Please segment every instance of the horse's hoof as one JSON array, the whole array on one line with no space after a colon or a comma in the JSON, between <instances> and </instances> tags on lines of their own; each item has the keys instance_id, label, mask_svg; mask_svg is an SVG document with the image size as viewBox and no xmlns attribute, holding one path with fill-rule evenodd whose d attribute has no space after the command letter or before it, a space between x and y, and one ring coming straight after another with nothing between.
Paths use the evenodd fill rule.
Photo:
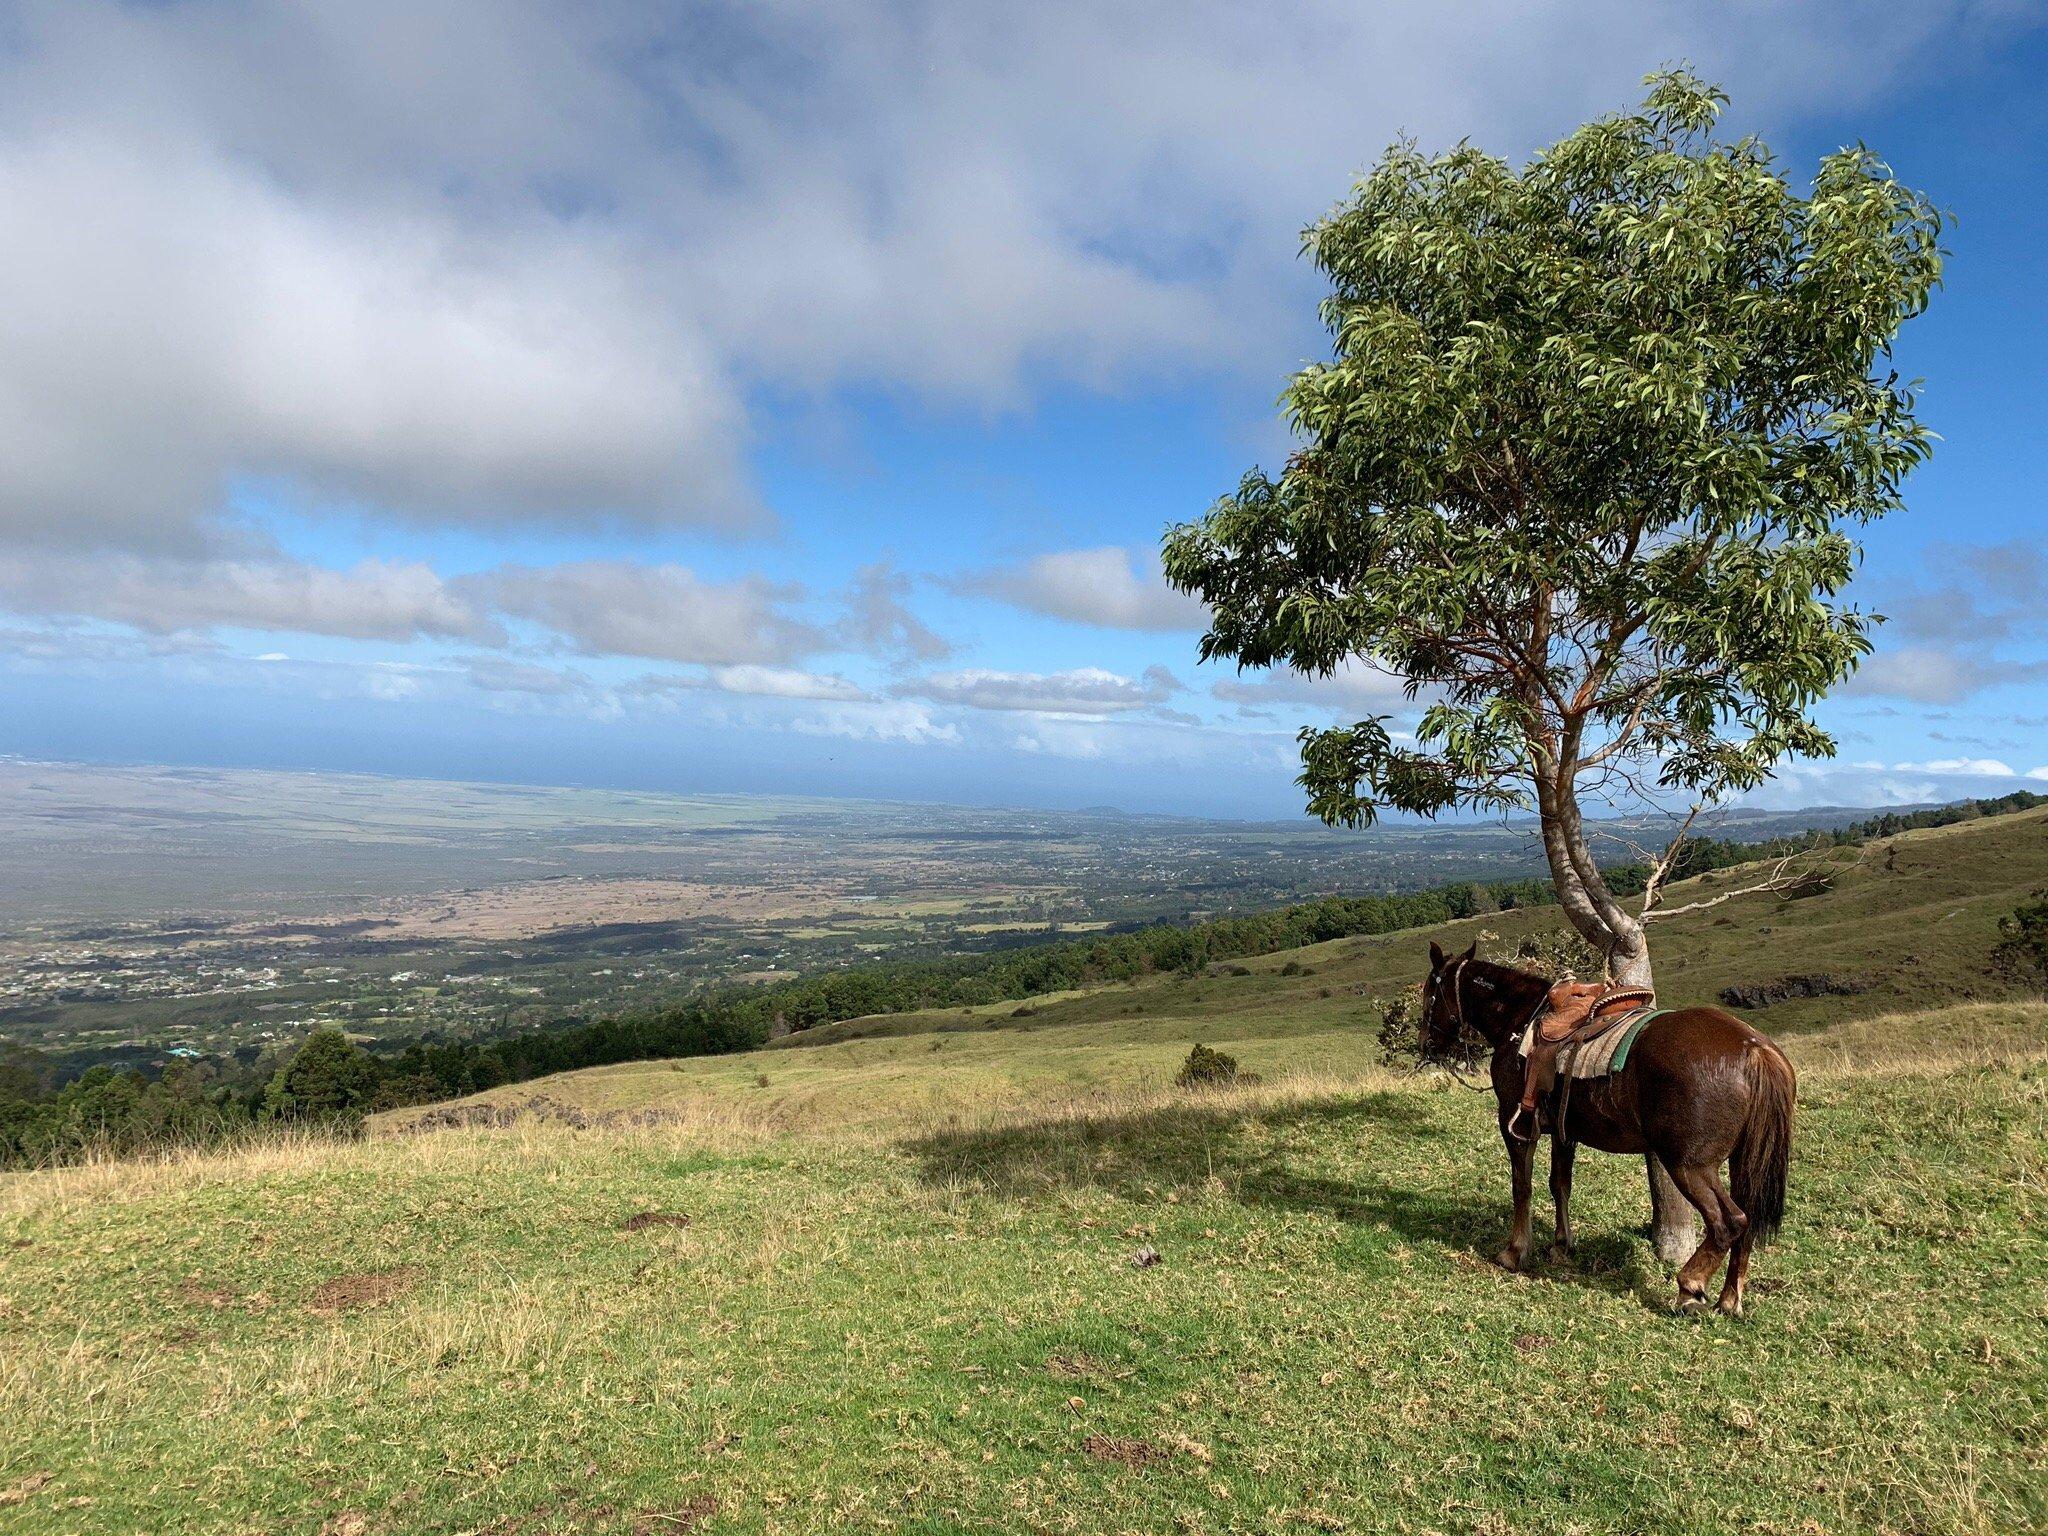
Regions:
<instances>
[{"instance_id":1,"label":"horse's hoof","mask_svg":"<svg viewBox=\"0 0 2048 1536\"><path fill-rule=\"evenodd\" d=\"M1740 1318L1743 1314L1743 1306L1740 1299L1723 1297L1717 1305L1717 1310L1721 1315L1733 1318Z\"/></svg>"},{"instance_id":2,"label":"horse's hoof","mask_svg":"<svg viewBox=\"0 0 2048 1536\"><path fill-rule=\"evenodd\" d=\"M1567 1265L1572 1262L1573 1250L1569 1245L1553 1242L1546 1251L1546 1260L1552 1264Z\"/></svg>"},{"instance_id":3,"label":"horse's hoof","mask_svg":"<svg viewBox=\"0 0 2048 1536\"><path fill-rule=\"evenodd\" d=\"M1704 1293L1682 1292L1677 1299L1674 1310L1683 1315L1695 1315L1706 1310L1709 1301Z\"/></svg>"},{"instance_id":4,"label":"horse's hoof","mask_svg":"<svg viewBox=\"0 0 2048 1536\"><path fill-rule=\"evenodd\" d=\"M1506 1248L1496 1255L1494 1261L1499 1267L1511 1272L1520 1272L1524 1255L1512 1248Z\"/></svg>"}]
</instances>

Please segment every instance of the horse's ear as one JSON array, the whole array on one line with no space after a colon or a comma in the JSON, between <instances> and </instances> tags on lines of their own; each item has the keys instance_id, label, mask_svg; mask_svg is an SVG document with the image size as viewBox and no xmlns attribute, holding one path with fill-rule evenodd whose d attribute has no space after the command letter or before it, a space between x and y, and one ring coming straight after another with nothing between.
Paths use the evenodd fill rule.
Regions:
<instances>
[{"instance_id":1,"label":"horse's ear","mask_svg":"<svg viewBox=\"0 0 2048 1536\"><path fill-rule=\"evenodd\" d=\"M1462 959L1469 961L1476 957L1477 942L1475 941L1463 954Z\"/></svg>"},{"instance_id":2,"label":"horse's ear","mask_svg":"<svg viewBox=\"0 0 2048 1536\"><path fill-rule=\"evenodd\" d=\"M1444 966L1446 958L1438 942L1432 941L1430 945L1430 955L1433 970L1440 970Z\"/></svg>"}]
</instances>

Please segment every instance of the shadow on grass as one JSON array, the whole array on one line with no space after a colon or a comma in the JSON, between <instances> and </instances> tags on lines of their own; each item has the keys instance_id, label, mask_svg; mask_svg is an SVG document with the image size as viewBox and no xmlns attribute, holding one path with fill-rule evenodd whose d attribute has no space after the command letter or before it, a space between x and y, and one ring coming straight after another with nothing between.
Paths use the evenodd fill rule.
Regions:
<instances>
[{"instance_id":1,"label":"shadow on grass","mask_svg":"<svg viewBox=\"0 0 2048 1536\"><path fill-rule=\"evenodd\" d=\"M1389 1230L1412 1242L1490 1261L1508 1235L1511 1202L1508 1161L1499 1149L1489 1166L1497 1181L1488 1188L1465 1176L1466 1146L1450 1140L1466 1133L1445 1124L1424 1096L1384 1092L1327 1100L1248 1106L1190 1101L1133 1111L1064 1117L987 1128L942 1130L904 1143L926 1183L943 1186L966 1184L1006 1197L1029 1200L1087 1187L1134 1199L1152 1199L1172 1189L1219 1188L1243 1206L1314 1213ZM1644 1247L1632 1234L1596 1232L1582 1238L1569 1265L1537 1264L1541 1277L1651 1300L1641 1262ZM1340 1178L1314 1168L1314 1148L1352 1149L1371 1143L1383 1164L1412 1166L1417 1176L1406 1181L1369 1166ZM1539 1256L1547 1245L1550 1211L1539 1157L1535 1247ZM1447 1180L1442 1170L1449 1147L1455 1170Z\"/></svg>"}]
</instances>

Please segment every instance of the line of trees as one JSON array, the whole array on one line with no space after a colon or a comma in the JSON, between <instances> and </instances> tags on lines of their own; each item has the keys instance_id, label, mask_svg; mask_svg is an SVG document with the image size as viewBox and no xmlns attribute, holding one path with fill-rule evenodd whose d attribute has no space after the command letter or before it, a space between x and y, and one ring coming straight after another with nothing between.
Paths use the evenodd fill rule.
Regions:
<instances>
[{"instance_id":1,"label":"line of trees","mask_svg":"<svg viewBox=\"0 0 2048 1536\"><path fill-rule=\"evenodd\" d=\"M1165 973L1198 973L1210 964L1555 901L1550 881L1521 879L1484 882L1460 881L1420 892L1323 899L1265 912L928 961L872 963L767 985L728 987L658 1010L479 1039L420 1039L394 1051L368 1052L334 1029L317 1031L275 1069L251 1071L229 1059L173 1061L156 1074L101 1066L60 1085L45 1057L27 1048L0 1046L0 1167L63 1162L94 1153L121 1154L174 1144L203 1144L280 1125L319 1126L344 1134L358 1130L366 1113L451 1098L555 1073L628 1061L717 1054L752 1048L779 1034L864 1016L995 1003ZM1701 838L1686 845L1675 879L1808 848L1836 846L2048 804L2048 796L2021 792L1913 812L1887 813L1844 828L1752 843ZM1650 868L1628 864L1606 871L1613 890L1639 889Z\"/></svg>"}]
</instances>

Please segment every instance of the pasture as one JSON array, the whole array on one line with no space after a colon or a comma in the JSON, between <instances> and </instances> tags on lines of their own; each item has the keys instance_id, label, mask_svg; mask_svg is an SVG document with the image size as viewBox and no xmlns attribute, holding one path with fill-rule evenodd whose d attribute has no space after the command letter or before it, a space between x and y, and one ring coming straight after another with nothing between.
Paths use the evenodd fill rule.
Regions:
<instances>
[{"instance_id":1,"label":"pasture","mask_svg":"<svg viewBox=\"0 0 2048 1536\"><path fill-rule=\"evenodd\" d=\"M978 1012L867 1021L742 1057L612 1068L500 1091L494 1101L546 1100L507 1127L267 1145L207 1156L16 1175L0 1184L0 1528L42 1532L783 1532L816 1531L2002 1532L2048 1525L2048 1006L1980 983L1998 913L2044 871L2039 815L1848 851L1831 893L1711 908L1664 938L1666 997L1795 972L1858 973L1865 990L1763 1009L1803 1072L1787 1231L1758 1257L1747 1319L1673 1317L1670 1282L1648 1249L1639 1161L1580 1158L1575 1261L1511 1277L1487 1263L1507 1224L1506 1166L1482 1096L1378 1067L1364 1000L1416 976L1426 936L1351 941L1198 975ZM1166 1081L1196 1039L1229 1049L1264 1083L1191 1094ZM1439 931L1513 933L1546 914L1504 914Z\"/></svg>"}]
</instances>

